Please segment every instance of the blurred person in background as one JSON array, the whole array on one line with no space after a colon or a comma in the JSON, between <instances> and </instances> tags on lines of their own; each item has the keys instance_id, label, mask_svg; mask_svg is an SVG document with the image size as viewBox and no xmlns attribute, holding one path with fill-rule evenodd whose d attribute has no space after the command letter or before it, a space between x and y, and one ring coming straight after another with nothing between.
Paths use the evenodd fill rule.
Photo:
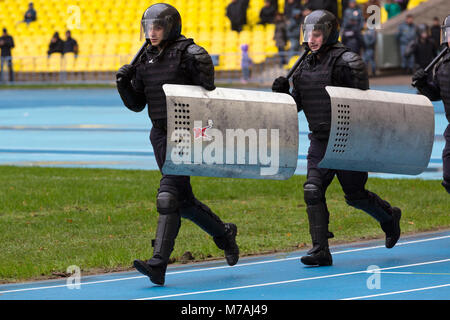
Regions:
<instances>
[{"instance_id":1,"label":"blurred person in background","mask_svg":"<svg viewBox=\"0 0 450 320\"><path fill-rule=\"evenodd\" d=\"M0 83L3 82L3 74L4 66L6 65L8 66L9 74L9 81L12 82L14 81L14 76L12 60L12 53L11 51L14 47L14 41L12 36L8 34L7 29L3 27L3 33L0 39L1 60Z\"/></svg>"},{"instance_id":2,"label":"blurred person in background","mask_svg":"<svg viewBox=\"0 0 450 320\"><path fill-rule=\"evenodd\" d=\"M302 10L296 8L291 11L291 15L287 22L287 29L286 27L287 38L290 44L289 55L289 60L293 56L299 54L300 45L299 41L300 37L300 25L303 19Z\"/></svg>"},{"instance_id":3,"label":"blurred person in background","mask_svg":"<svg viewBox=\"0 0 450 320\"><path fill-rule=\"evenodd\" d=\"M300 10L300 12L303 8L303 7L300 0L287 0L285 1L284 10L284 14L287 19L291 18L292 16L292 11L295 10Z\"/></svg>"},{"instance_id":4,"label":"blurred person in background","mask_svg":"<svg viewBox=\"0 0 450 320\"><path fill-rule=\"evenodd\" d=\"M64 46L64 42L60 37L58 32L55 32L53 35L49 44L49 49L47 52L48 57L50 57L51 54L55 53L59 53L63 54Z\"/></svg>"},{"instance_id":5,"label":"blurred person in background","mask_svg":"<svg viewBox=\"0 0 450 320\"><path fill-rule=\"evenodd\" d=\"M277 13L276 9L273 7L270 0L265 0L264 2L264 6L261 8L259 16L260 20L258 24L266 25L264 24L270 24L274 23L274 20Z\"/></svg>"},{"instance_id":6,"label":"blurred person in background","mask_svg":"<svg viewBox=\"0 0 450 320\"><path fill-rule=\"evenodd\" d=\"M440 21L438 17L434 17L433 20L431 28L430 27L431 36L435 43L439 45L440 46L441 27Z\"/></svg>"},{"instance_id":7,"label":"blurred person in background","mask_svg":"<svg viewBox=\"0 0 450 320\"><path fill-rule=\"evenodd\" d=\"M226 9L226 15L229 19L231 24L231 30L241 32L243 27L247 22L247 11L249 3L249 0L232 0Z\"/></svg>"},{"instance_id":8,"label":"blurred person in background","mask_svg":"<svg viewBox=\"0 0 450 320\"><path fill-rule=\"evenodd\" d=\"M425 24L419 24L417 27L418 37L411 45L407 50L406 55L413 55L415 64L415 70L421 69L425 69L432 60L437 56L438 52L438 44L434 42L430 35L429 31L429 27Z\"/></svg>"},{"instance_id":9,"label":"blurred person in background","mask_svg":"<svg viewBox=\"0 0 450 320\"><path fill-rule=\"evenodd\" d=\"M24 15L24 20L22 21L28 24L37 20L37 13L32 2L30 2L28 6L28 9Z\"/></svg>"},{"instance_id":10,"label":"blurred person in background","mask_svg":"<svg viewBox=\"0 0 450 320\"><path fill-rule=\"evenodd\" d=\"M364 46L364 40L361 33L361 28L360 24L361 22L360 17L363 16L356 15L352 15L347 18L345 26L342 31L341 38L342 43L347 47L353 52L359 55L361 54L361 51Z\"/></svg>"},{"instance_id":11,"label":"blurred person in background","mask_svg":"<svg viewBox=\"0 0 450 320\"><path fill-rule=\"evenodd\" d=\"M280 66L282 67L287 63L285 50L287 43L287 28L285 18L283 14L281 13L277 13L275 17L275 28L273 40L275 40L275 44L278 49L278 53L280 58Z\"/></svg>"},{"instance_id":12,"label":"blurred person in background","mask_svg":"<svg viewBox=\"0 0 450 320\"><path fill-rule=\"evenodd\" d=\"M417 32L413 17L410 13L406 16L406 20L399 25L398 30L396 36L400 49L401 62L401 66L404 72L408 74L412 74L414 67L414 55L408 55L407 52L408 47L415 41L417 36Z\"/></svg>"},{"instance_id":13,"label":"blurred person in background","mask_svg":"<svg viewBox=\"0 0 450 320\"><path fill-rule=\"evenodd\" d=\"M71 36L71 31L67 30L65 36L66 34L66 40L64 41L63 48L63 54L73 52L76 58L78 55L78 51L79 49L77 41Z\"/></svg>"},{"instance_id":14,"label":"blurred person in background","mask_svg":"<svg viewBox=\"0 0 450 320\"><path fill-rule=\"evenodd\" d=\"M249 56L248 51L249 47L248 44L245 44L241 45L241 63L242 77L241 82L244 84L248 83L249 80L251 75L251 68L253 64L252 60Z\"/></svg>"},{"instance_id":15,"label":"blurred person in background","mask_svg":"<svg viewBox=\"0 0 450 320\"><path fill-rule=\"evenodd\" d=\"M368 68L370 64L371 76L376 76L375 48L377 39L377 33L375 28L368 28L366 23L364 28L362 37L364 42L363 53L362 58Z\"/></svg>"},{"instance_id":16,"label":"blurred person in background","mask_svg":"<svg viewBox=\"0 0 450 320\"><path fill-rule=\"evenodd\" d=\"M354 30L358 29L360 30L363 28L364 24L364 19L362 11L356 3L356 0L349 0L348 6L346 10L345 9L344 14L342 18L342 28L345 29L349 29ZM352 25L351 29L348 25Z\"/></svg>"}]
</instances>

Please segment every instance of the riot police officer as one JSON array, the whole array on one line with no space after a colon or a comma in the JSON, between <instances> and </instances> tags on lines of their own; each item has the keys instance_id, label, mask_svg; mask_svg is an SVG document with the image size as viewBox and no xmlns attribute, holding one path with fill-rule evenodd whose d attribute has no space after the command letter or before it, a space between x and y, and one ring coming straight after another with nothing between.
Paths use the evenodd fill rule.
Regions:
<instances>
[{"instance_id":1,"label":"riot police officer","mask_svg":"<svg viewBox=\"0 0 450 320\"><path fill-rule=\"evenodd\" d=\"M312 239L313 247L301 260L305 265L316 265L323 266L332 265L332 258L329 248L328 239L333 237L332 233L328 231L329 213L326 202L326 190L336 175L345 194L345 199L348 205L362 210L374 217L380 224L386 235L385 247L392 248L400 238L400 227L401 209L392 206L377 195L365 189L365 185L368 179L368 172L360 172L319 168L318 164L324 156L326 150L331 127L331 104L330 99L325 89L327 85L357 88L364 90L369 89L368 77L365 65L359 55L352 52L338 41L339 33L338 21L333 14L325 10L316 10L309 14L301 27L302 43L311 51L300 65L293 75L293 89L291 93L288 78L280 77L275 80L272 86L273 91L291 94L296 101L298 111L303 110L307 119L310 131L309 137L310 143L307 158L307 179L303 187L310 234Z\"/></svg>"},{"instance_id":2,"label":"riot police officer","mask_svg":"<svg viewBox=\"0 0 450 320\"><path fill-rule=\"evenodd\" d=\"M444 104L446 116L449 123L444 133L446 143L442 154L443 162L443 179L442 184L448 193L450 193L450 51L448 48L450 45L450 15L444 19L441 28L441 46L447 47L447 52L434 68L434 74L429 74L422 69L420 69L413 75L412 79L420 93L428 97L430 100L435 101L442 100Z\"/></svg>"},{"instance_id":3,"label":"riot police officer","mask_svg":"<svg viewBox=\"0 0 450 320\"><path fill-rule=\"evenodd\" d=\"M135 112L141 112L148 104L148 114L153 125L151 130L150 138L160 172L166 158L167 124L166 98L162 88L162 84L176 84L199 85L208 90L214 90L214 66L211 58L205 49L195 44L192 39L188 39L181 34L181 18L179 12L172 6L162 3L151 5L144 13L141 22L141 38L145 36L147 47L135 65L123 65L116 74L118 91L126 107ZM166 269L181 223L181 217L191 220L212 236L217 246L224 251L227 262L230 266L236 264L239 258L239 249L236 243L237 226L232 223L225 223L206 205L195 198L192 189L189 176L162 175L156 201L156 207L159 214L155 238L152 242L153 250L153 255L148 261L134 260L134 267L140 272L148 276L154 284L164 285Z\"/></svg>"}]
</instances>

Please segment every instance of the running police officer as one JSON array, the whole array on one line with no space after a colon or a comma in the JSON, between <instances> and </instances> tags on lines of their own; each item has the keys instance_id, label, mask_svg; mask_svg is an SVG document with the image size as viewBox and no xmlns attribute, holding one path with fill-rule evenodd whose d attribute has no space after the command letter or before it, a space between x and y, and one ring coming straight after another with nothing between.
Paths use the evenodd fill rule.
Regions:
<instances>
[{"instance_id":1,"label":"running police officer","mask_svg":"<svg viewBox=\"0 0 450 320\"><path fill-rule=\"evenodd\" d=\"M307 180L304 184L304 197L313 247L300 261L306 265L314 265L325 266L332 265L332 258L329 248L328 239L333 237L332 233L328 231L329 215L325 196L327 188L336 175L345 194L345 199L348 205L364 211L369 214L379 222L386 235L385 247L392 248L400 238L400 225L401 209L392 206L377 195L365 189L365 185L368 179L368 172L362 172L318 168L318 164L324 156L326 150L331 127L331 104L330 99L325 89L326 85L356 88L364 90L369 89L368 77L365 65L358 54L352 52L338 41L339 31L338 21L333 14L325 10L316 10L309 14L305 19L301 32L303 43L311 52L299 66L293 76L293 86L292 95L296 102L298 111L303 110L305 114L311 132L309 136L310 142L307 159ZM290 85L288 79L284 77L278 77L273 83L272 90L276 92L290 93Z\"/></svg>"},{"instance_id":2,"label":"running police officer","mask_svg":"<svg viewBox=\"0 0 450 320\"><path fill-rule=\"evenodd\" d=\"M141 112L148 104L148 113L152 123L150 138L160 172L166 158L167 122L166 98L162 88L162 84L176 84L199 85L208 90L214 90L214 68L211 57L203 48L195 44L193 40L185 38L181 33L181 18L179 12L172 6L162 3L151 5L144 13L141 22L141 39L144 35L148 45L136 65L123 65L116 74L118 91L126 107L135 112ZM148 276L153 283L160 285L164 284L167 265L181 224L181 217L191 220L209 234L220 249L224 250L228 265L235 265L239 258L239 249L235 240L237 232L236 224L222 222L220 218L207 206L195 198L192 189L189 176L162 175L156 201L156 207L159 214L155 238L152 242L153 250L153 255L148 261L134 260L134 267L140 272Z\"/></svg>"},{"instance_id":3,"label":"running police officer","mask_svg":"<svg viewBox=\"0 0 450 320\"><path fill-rule=\"evenodd\" d=\"M448 193L450 193L450 51L448 48L450 45L450 15L445 18L441 27L441 45L447 47L447 52L440 61L439 61L434 70L434 76L424 71L424 69L420 69L413 75L412 79L420 93L428 97L430 100L435 101L442 100L444 104L446 116L449 123L444 133L446 143L442 154L443 162L443 180L442 184Z\"/></svg>"}]
</instances>

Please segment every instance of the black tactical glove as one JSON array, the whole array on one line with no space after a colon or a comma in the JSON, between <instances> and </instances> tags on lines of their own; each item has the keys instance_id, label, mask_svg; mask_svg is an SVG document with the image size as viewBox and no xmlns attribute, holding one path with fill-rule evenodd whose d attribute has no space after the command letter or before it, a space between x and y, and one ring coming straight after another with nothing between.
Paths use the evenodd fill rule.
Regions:
<instances>
[{"instance_id":1,"label":"black tactical glove","mask_svg":"<svg viewBox=\"0 0 450 320\"><path fill-rule=\"evenodd\" d=\"M136 69L135 66L128 64L126 64L120 68L116 74L116 80L119 82L127 82L131 81Z\"/></svg>"},{"instance_id":2,"label":"black tactical glove","mask_svg":"<svg viewBox=\"0 0 450 320\"><path fill-rule=\"evenodd\" d=\"M275 79L272 85L272 91L274 92L285 93L289 94L290 90L290 86L289 81L286 77L279 77Z\"/></svg>"},{"instance_id":3,"label":"black tactical glove","mask_svg":"<svg viewBox=\"0 0 450 320\"><path fill-rule=\"evenodd\" d=\"M425 69L420 68L420 69L416 71L412 77L412 80L413 86L424 86L427 82L428 73L423 70Z\"/></svg>"}]
</instances>

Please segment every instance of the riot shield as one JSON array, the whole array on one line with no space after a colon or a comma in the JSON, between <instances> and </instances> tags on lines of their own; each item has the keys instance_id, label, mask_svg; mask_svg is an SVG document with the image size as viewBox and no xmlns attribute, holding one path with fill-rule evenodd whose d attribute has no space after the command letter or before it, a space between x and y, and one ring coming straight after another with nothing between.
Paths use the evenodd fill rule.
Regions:
<instances>
[{"instance_id":1,"label":"riot shield","mask_svg":"<svg viewBox=\"0 0 450 320\"><path fill-rule=\"evenodd\" d=\"M325 168L346 170L414 175L422 173L427 167L430 159L434 138L434 109L430 100L422 95L398 93L374 90L363 90L339 87L327 86L326 89L331 99L332 113L332 121L330 136L325 156L319 164L319 167Z\"/></svg>"},{"instance_id":2,"label":"riot shield","mask_svg":"<svg viewBox=\"0 0 450 320\"><path fill-rule=\"evenodd\" d=\"M165 84L163 88L166 95L167 107L167 149L165 162L162 170L164 174L218 177L283 180L292 176L297 166L298 150L298 120L296 104L293 98L287 94L238 89L218 88L212 91L208 91L199 86L175 85Z\"/></svg>"}]
</instances>

